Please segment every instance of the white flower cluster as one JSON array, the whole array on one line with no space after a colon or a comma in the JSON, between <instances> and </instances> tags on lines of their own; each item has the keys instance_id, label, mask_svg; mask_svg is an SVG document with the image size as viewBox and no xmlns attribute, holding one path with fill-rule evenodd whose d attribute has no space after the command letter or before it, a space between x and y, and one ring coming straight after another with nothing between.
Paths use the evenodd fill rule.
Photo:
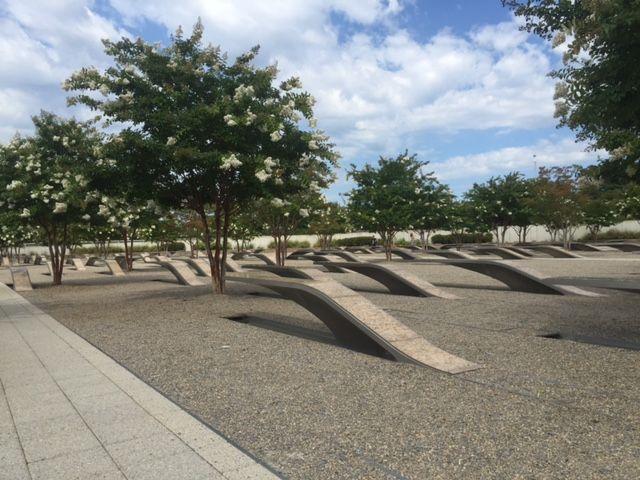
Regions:
<instances>
[{"instance_id":1,"label":"white flower cluster","mask_svg":"<svg viewBox=\"0 0 640 480\"><path fill-rule=\"evenodd\" d=\"M302 84L299 78L297 77L293 77L288 80L282 83L281 85L281 89L285 91L289 91L293 89L298 89L302 88Z\"/></svg>"},{"instance_id":2,"label":"white flower cluster","mask_svg":"<svg viewBox=\"0 0 640 480\"><path fill-rule=\"evenodd\" d=\"M221 167L219 167L223 170L227 171L232 169L236 169L242 165L242 162L234 155L236 154L232 154L227 157L223 157Z\"/></svg>"},{"instance_id":3,"label":"white flower cluster","mask_svg":"<svg viewBox=\"0 0 640 480\"><path fill-rule=\"evenodd\" d=\"M234 101L237 102L241 101L244 97L253 98L255 94L253 86L241 85L235 89L234 96Z\"/></svg>"},{"instance_id":4,"label":"white flower cluster","mask_svg":"<svg viewBox=\"0 0 640 480\"><path fill-rule=\"evenodd\" d=\"M223 119L228 126L236 126L237 124L237 123L233 115L229 114L228 114L224 116Z\"/></svg>"}]
</instances>

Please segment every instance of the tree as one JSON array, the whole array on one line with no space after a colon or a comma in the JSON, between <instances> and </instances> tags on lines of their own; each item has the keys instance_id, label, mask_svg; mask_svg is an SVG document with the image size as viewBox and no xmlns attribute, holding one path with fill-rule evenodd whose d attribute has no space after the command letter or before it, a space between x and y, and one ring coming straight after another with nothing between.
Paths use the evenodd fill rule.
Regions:
<instances>
[{"instance_id":1,"label":"tree","mask_svg":"<svg viewBox=\"0 0 640 480\"><path fill-rule=\"evenodd\" d=\"M537 178L532 186L531 206L534 210L536 223L543 225L550 234L552 240L556 240L557 234L561 233L564 246L568 248L577 227L583 223L583 214L578 181L581 169L578 165L568 167L541 167Z\"/></svg>"},{"instance_id":2,"label":"tree","mask_svg":"<svg viewBox=\"0 0 640 480\"><path fill-rule=\"evenodd\" d=\"M248 207L240 211L233 217L229 232L231 238L236 244L236 251L240 252L241 251L247 250L252 239L262 234L262 224L252 208L253 204Z\"/></svg>"},{"instance_id":3,"label":"tree","mask_svg":"<svg viewBox=\"0 0 640 480\"><path fill-rule=\"evenodd\" d=\"M312 190L291 195L284 200L276 197L269 199L263 199L257 202L255 209L256 217L262 221L264 233L271 236L275 242L276 263L281 266L286 263L288 240L294 234L302 231L308 227L311 214L322 205L319 192Z\"/></svg>"},{"instance_id":4,"label":"tree","mask_svg":"<svg viewBox=\"0 0 640 480\"><path fill-rule=\"evenodd\" d=\"M597 171L593 168L582 169L579 179L579 196L584 224L588 230L593 241L598 241L598 235L603 228L616 224L621 219L621 213L619 208L620 192L597 177Z\"/></svg>"},{"instance_id":5,"label":"tree","mask_svg":"<svg viewBox=\"0 0 640 480\"><path fill-rule=\"evenodd\" d=\"M556 91L556 115L560 120L560 125L565 125L576 131L578 140L588 140L595 149L605 149L612 155L602 163L602 172L616 183L640 181L640 63L634 60L640 58L640 2L636 0L559 0L503 0L503 4L513 9L515 14L524 18L523 28L553 42L554 46L565 45L564 65L550 74L558 80Z\"/></svg>"},{"instance_id":6,"label":"tree","mask_svg":"<svg viewBox=\"0 0 640 480\"><path fill-rule=\"evenodd\" d=\"M88 124L60 118L46 111L37 116L33 117L35 132L32 137L26 138L17 136L0 150L0 177L7 185L0 194L2 202L10 209L17 211L26 224L40 228L48 246L53 268L53 285L61 284L65 258L72 241L70 230L73 225L88 221L86 209L93 199L88 190L89 178L100 158L96 155L101 137L94 128Z\"/></svg>"},{"instance_id":7,"label":"tree","mask_svg":"<svg viewBox=\"0 0 640 480\"><path fill-rule=\"evenodd\" d=\"M418 233L423 250L426 251L430 236L434 231L445 228L447 224L447 219L451 212L454 196L448 186L440 184L432 175L423 175L422 183L416 192L417 198L414 207L413 219L412 221L414 230Z\"/></svg>"},{"instance_id":8,"label":"tree","mask_svg":"<svg viewBox=\"0 0 640 480\"><path fill-rule=\"evenodd\" d=\"M225 284L225 265L229 230L233 216L243 204L264 197L276 197L283 188L288 192L309 188L300 171L330 172L337 159L326 136L315 129L313 114L314 97L302 90L299 79L291 78L276 86L277 69L273 66L258 68L252 64L259 51L256 47L229 64L219 48L202 44L203 29L199 20L190 37L185 38L179 28L166 49L139 40L105 41L106 53L114 59L114 65L103 72L90 68L81 69L66 82L65 89L79 92L69 100L71 104L81 103L101 112L108 122L127 122L134 125L124 131L130 152L129 161L134 163L136 190L150 194L165 208L193 210L203 223L203 238L210 266L214 292L223 293ZM301 119L307 120L312 130L302 130ZM97 98L94 92L101 92L105 98Z\"/></svg>"},{"instance_id":9,"label":"tree","mask_svg":"<svg viewBox=\"0 0 640 480\"><path fill-rule=\"evenodd\" d=\"M387 260L391 260L391 249L396 233L413 228L415 206L423 182L421 170L425 163L418 161L415 154L410 157L406 151L394 158L379 157L377 168L366 164L362 169L358 169L352 164L348 176L354 180L356 185L348 195L348 206L351 223L357 228L367 231L378 233L384 246Z\"/></svg>"},{"instance_id":10,"label":"tree","mask_svg":"<svg viewBox=\"0 0 640 480\"><path fill-rule=\"evenodd\" d=\"M460 249L465 240L468 235L485 232L489 227L483 223L481 218L477 216L475 206L468 201L462 200L454 199L449 206L447 214L445 217L445 228L450 231L458 250Z\"/></svg>"},{"instance_id":11,"label":"tree","mask_svg":"<svg viewBox=\"0 0 640 480\"><path fill-rule=\"evenodd\" d=\"M627 219L637 221L640 225L640 186L636 185L628 185L622 194L622 198L618 204L618 208L622 216Z\"/></svg>"},{"instance_id":12,"label":"tree","mask_svg":"<svg viewBox=\"0 0 640 480\"><path fill-rule=\"evenodd\" d=\"M527 203L526 201L529 196L528 183L520 172L513 172L504 176L492 177L486 182L482 184L476 184L465 194L465 198L473 206L476 216L493 231L498 244L504 244L507 230L515 226L517 221L522 224L526 218Z\"/></svg>"},{"instance_id":13,"label":"tree","mask_svg":"<svg viewBox=\"0 0 640 480\"><path fill-rule=\"evenodd\" d=\"M317 236L319 245L321 249L326 250L331 248L334 235L347 232L349 227L348 220L348 213L346 208L335 202L324 202L312 216L312 219L309 225L309 232Z\"/></svg>"},{"instance_id":14,"label":"tree","mask_svg":"<svg viewBox=\"0 0 640 480\"><path fill-rule=\"evenodd\" d=\"M11 257L20 255L20 251L26 243L34 241L37 237L37 230L25 223L16 210L0 213L0 252L3 256L7 256Z\"/></svg>"}]
</instances>

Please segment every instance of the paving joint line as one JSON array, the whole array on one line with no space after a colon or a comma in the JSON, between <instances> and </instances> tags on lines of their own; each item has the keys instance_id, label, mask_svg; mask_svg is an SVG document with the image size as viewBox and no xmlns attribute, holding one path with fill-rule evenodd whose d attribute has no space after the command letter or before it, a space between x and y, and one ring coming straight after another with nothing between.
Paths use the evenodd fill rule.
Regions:
<instances>
[{"instance_id":1,"label":"paving joint line","mask_svg":"<svg viewBox=\"0 0 640 480\"><path fill-rule=\"evenodd\" d=\"M9 403L8 399L6 395L6 390L3 383L0 377L0 388L2 391L4 397L4 401L7 406L8 411L11 418L14 433L18 442L24 463L29 478L33 479L31 472L28 466L29 465L27 461L26 456L22 442L15 423L15 419Z\"/></svg>"},{"instance_id":2,"label":"paving joint line","mask_svg":"<svg viewBox=\"0 0 640 480\"><path fill-rule=\"evenodd\" d=\"M76 413L97 441L103 450L111 460L126 480L130 478L125 474L120 465L112 456L103 443L93 430L79 411L78 411L76 406L67 395L45 365L39 355L38 355L19 329L14 325L18 333L22 338L25 343L36 357L44 369L70 404ZM45 326L39 318L38 320L43 326L53 333L46 325ZM37 462L27 463L28 467L31 463L35 463Z\"/></svg>"},{"instance_id":3,"label":"paving joint line","mask_svg":"<svg viewBox=\"0 0 640 480\"><path fill-rule=\"evenodd\" d=\"M139 381L151 388L165 399L196 420L256 463L263 467L278 477L284 478L282 474L266 463L228 438L197 415L179 405L153 386L147 383L134 372L124 365L104 352L89 340L69 329L51 316L43 312L43 313L66 329L72 334L77 336L131 374ZM155 420L155 421L169 432L221 475L226 478L225 474L219 470L206 459L199 454L193 447L178 436L175 432L165 425L152 414L147 409L141 405L98 367L95 365L65 339L38 318L37 320L47 329L83 358L121 391ZM229 473L242 469L244 466L226 472Z\"/></svg>"}]
</instances>

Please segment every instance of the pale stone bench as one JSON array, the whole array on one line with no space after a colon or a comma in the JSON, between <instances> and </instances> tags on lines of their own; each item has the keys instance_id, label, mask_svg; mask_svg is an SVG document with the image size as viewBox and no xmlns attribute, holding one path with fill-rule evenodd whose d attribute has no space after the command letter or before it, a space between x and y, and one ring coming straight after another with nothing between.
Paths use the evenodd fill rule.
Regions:
<instances>
[{"instance_id":1,"label":"pale stone bench","mask_svg":"<svg viewBox=\"0 0 640 480\"><path fill-rule=\"evenodd\" d=\"M71 263L74 268L78 271L86 271L86 268L84 263L82 259L73 257L71 260Z\"/></svg>"},{"instance_id":2,"label":"pale stone bench","mask_svg":"<svg viewBox=\"0 0 640 480\"><path fill-rule=\"evenodd\" d=\"M371 254L375 253L370 249L365 247L359 247L355 246L357 247L346 247L345 250L350 252L357 253L367 254Z\"/></svg>"},{"instance_id":3,"label":"pale stone bench","mask_svg":"<svg viewBox=\"0 0 640 480\"><path fill-rule=\"evenodd\" d=\"M118 262L116 260L112 259L106 259L104 262L108 269L110 274L114 276L123 276L126 274L125 273Z\"/></svg>"},{"instance_id":4,"label":"pale stone bench","mask_svg":"<svg viewBox=\"0 0 640 480\"><path fill-rule=\"evenodd\" d=\"M598 246L604 246L609 247L625 252L633 252L640 251L640 243L630 242L611 242L604 244L598 244Z\"/></svg>"},{"instance_id":5,"label":"pale stone bench","mask_svg":"<svg viewBox=\"0 0 640 480\"><path fill-rule=\"evenodd\" d=\"M523 256L528 257L535 257L534 253L530 251L525 248L516 246L507 246L504 248L506 248Z\"/></svg>"},{"instance_id":6,"label":"pale stone bench","mask_svg":"<svg viewBox=\"0 0 640 480\"><path fill-rule=\"evenodd\" d=\"M321 250L316 252L317 255L323 255L321 256L331 255L336 256L342 258L347 261L352 262L364 262L354 254L352 252L340 250Z\"/></svg>"},{"instance_id":7,"label":"pale stone bench","mask_svg":"<svg viewBox=\"0 0 640 480\"><path fill-rule=\"evenodd\" d=\"M170 261L159 261L158 264L172 273L181 285L194 286L200 286L208 283L199 277L190 269L188 265L182 262Z\"/></svg>"},{"instance_id":8,"label":"pale stone bench","mask_svg":"<svg viewBox=\"0 0 640 480\"><path fill-rule=\"evenodd\" d=\"M471 260L476 258L474 256L468 253L460 251L448 249L443 250L429 251L429 254L442 257L448 259L467 259Z\"/></svg>"},{"instance_id":9,"label":"pale stone bench","mask_svg":"<svg viewBox=\"0 0 640 480\"><path fill-rule=\"evenodd\" d=\"M597 252L612 251L612 249L588 243L578 242L570 242L570 250L584 251Z\"/></svg>"},{"instance_id":10,"label":"pale stone bench","mask_svg":"<svg viewBox=\"0 0 640 480\"><path fill-rule=\"evenodd\" d=\"M241 260L247 257L251 257L256 258L262 261L268 265L277 265L275 258L275 254L268 254L257 252L240 252L232 255L232 260Z\"/></svg>"},{"instance_id":11,"label":"pale stone bench","mask_svg":"<svg viewBox=\"0 0 640 480\"><path fill-rule=\"evenodd\" d=\"M492 260L483 260L479 259L469 260L454 260L423 260L419 263L428 264L430 263L442 265L448 265L473 271L490 277L504 284L514 291L539 294L566 295L572 295L594 297L602 296L573 286L556 285L546 280L540 273L528 268L510 265L506 263Z\"/></svg>"},{"instance_id":12,"label":"pale stone bench","mask_svg":"<svg viewBox=\"0 0 640 480\"><path fill-rule=\"evenodd\" d=\"M13 289L17 292L28 291L33 290L33 288L27 267L11 267L10 269L12 277Z\"/></svg>"},{"instance_id":13,"label":"pale stone bench","mask_svg":"<svg viewBox=\"0 0 640 480\"><path fill-rule=\"evenodd\" d=\"M210 277L211 275L210 265L208 259L201 258L181 257L179 258L174 258L171 260L184 262L187 264L195 271L198 276L205 276ZM244 269L235 261L227 256L225 263L227 272L240 272Z\"/></svg>"},{"instance_id":14,"label":"pale stone bench","mask_svg":"<svg viewBox=\"0 0 640 480\"><path fill-rule=\"evenodd\" d=\"M105 259L101 257L96 256L92 256L88 258L85 264L85 266L96 266L97 263L104 263L105 261Z\"/></svg>"},{"instance_id":15,"label":"pale stone bench","mask_svg":"<svg viewBox=\"0 0 640 480\"><path fill-rule=\"evenodd\" d=\"M336 262L329 265L351 270L368 277L384 285L391 294L426 297L435 297L449 299L456 299L457 297L442 290L431 283L414 276L402 270L400 266L389 264L380 264L365 262ZM328 266L325 262L319 265Z\"/></svg>"},{"instance_id":16,"label":"pale stone bench","mask_svg":"<svg viewBox=\"0 0 640 480\"><path fill-rule=\"evenodd\" d=\"M399 361L430 367L448 373L455 374L477 369L478 365L444 351L434 345L362 296L322 274L313 280L273 279L234 275L227 277L227 282L239 282L258 286L269 289L295 302L312 313L329 328L340 343L362 352L382 356L390 356ZM312 270L308 274L315 275Z\"/></svg>"},{"instance_id":17,"label":"pale stone bench","mask_svg":"<svg viewBox=\"0 0 640 480\"><path fill-rule=\"evenodd\" d=\"M478 254L483 253L487 253L498 256L504 259L513 260L520 260L527 259L527 256L521 254L510 250L506 248L494 246L483 246L479 247L475 247L472 251Z\"/></svg>"},{"instance_id":18,"label":"pale stone bench","mask_svg":"<svg viewBox=\"0 0 640 480\"><path fill-rule=\"evenodd\" d=\"M551 245L526 245L525 248L543 253L555 258L584 258L579 255L573 253L563 248L557 246Z\"/></svg>"}]
</instances>

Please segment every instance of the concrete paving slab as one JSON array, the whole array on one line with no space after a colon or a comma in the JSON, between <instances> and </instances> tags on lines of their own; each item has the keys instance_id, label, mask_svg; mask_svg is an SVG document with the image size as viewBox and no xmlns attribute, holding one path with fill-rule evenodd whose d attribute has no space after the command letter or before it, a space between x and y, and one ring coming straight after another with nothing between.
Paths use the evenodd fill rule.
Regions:
<instances>
[{"instance_id":1,"label":"concrete paving slab","mask_svg":"<svg viewBox=\"0 0 640 480\"><path fill-rule=\"evenodd\" d=\"M235 472L242 468L263 478L279 478L254 459L230 444L223 438L146 384L103 353L35 307L4 285L0 285L0 429L0 479L125 479L223 479L226 472Z\"/></svg>"}]
</instances>

